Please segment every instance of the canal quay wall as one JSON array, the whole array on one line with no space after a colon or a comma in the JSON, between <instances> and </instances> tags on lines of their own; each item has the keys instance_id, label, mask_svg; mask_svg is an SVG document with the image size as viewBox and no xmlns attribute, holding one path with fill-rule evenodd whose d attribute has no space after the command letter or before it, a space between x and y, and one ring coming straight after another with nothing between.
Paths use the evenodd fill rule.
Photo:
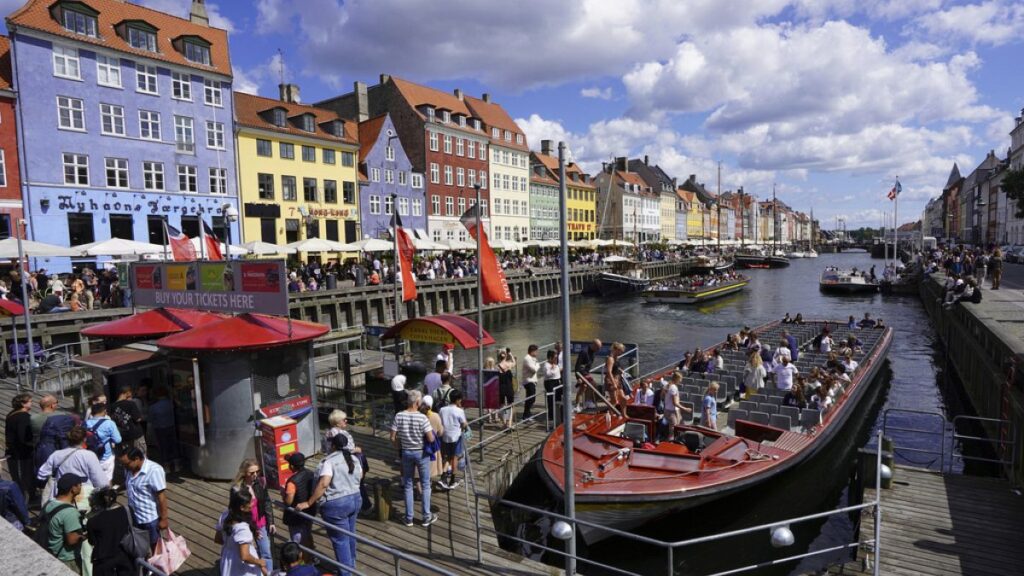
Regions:
<instances>
[{"instance_id":1,"label":"canal quay wall","mask_svg":"<svg viewBox=\"0 0 1024 576\"><path fill-rule=\"evenodd\" d=\"M984 290L982 303L958 304L945 309L943 303L945 275L935 274L923 280L920 285L921 300L945 349L946 357L961 381L973 408L979 417L1011 421L1011 432L992 423L985 425L989 439L1012 443L1003 444L995 457L1015 464L1005 466L1007 476L1018 486L1024 485L1024 383L1024 302L1020 290Z\"/></svg>"}]
</instances>

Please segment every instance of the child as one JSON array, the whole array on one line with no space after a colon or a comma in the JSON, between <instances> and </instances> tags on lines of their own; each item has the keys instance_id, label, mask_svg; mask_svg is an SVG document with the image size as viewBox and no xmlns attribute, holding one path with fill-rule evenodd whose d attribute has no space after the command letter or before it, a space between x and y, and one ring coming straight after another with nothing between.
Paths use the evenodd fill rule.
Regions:
<instances>
[{"instance_id":1,"label":"child","mask_svg":"<svg viewBox=\"0 0 1024 576\"><path fill-rule=\"evenodd\" d=\"M280 548L280 557L284 570L280 574L283 576L320 576L320 572L313 566L301 563L301 550L297 544L293 542L286 542Z\"/></svg>"},{"instance_id":2,"label":"child","mask_svg":"<svg viewBox=\"0 0 1024 576\"><path fill-rule=\"evenodd\" d=\"M459 460L464 451L463 432L469 427L462 405L462 392L455 388L449 395L449 404L441 408L440 415L443 427L441 451L444 460L449 464L450 468L438 483L443 487L449 489L454 489L460 485L461 481L456 479L456 472Z\"/></svg>"}]
</instances>

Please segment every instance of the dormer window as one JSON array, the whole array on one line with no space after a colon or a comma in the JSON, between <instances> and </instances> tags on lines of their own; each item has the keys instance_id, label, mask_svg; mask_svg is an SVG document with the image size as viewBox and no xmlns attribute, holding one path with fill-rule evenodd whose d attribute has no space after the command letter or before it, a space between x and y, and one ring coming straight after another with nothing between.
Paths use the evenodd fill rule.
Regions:
<instances>
[{"instance_id":1,"label":"dormer window","mask_svg":"<svg viewBox=\"0 0 1024 576\"><path fill-rule=\"evenodd\" d=\"M504 137L505 141L510 142L511 142L512 138L511 136L511 132L505 129L504 133Z\"/></svg>"},{"instance_id":2,"label":"dormer window","mask_svg":"<svg viewBox=\"0 0 1024 576\"><path fill-rule=\"evenodd\" d=\"M497 139L501 138L500 137L500 130L497 128L492 128L491 132L492 138Z\"/></svg>"},{"instance_id":3,"label":"dormer window","mask_svg":"<svg viewBox=\"0 0 1024 576\"><path fill-rule=\"evenodd\" d=\"M157 39L155 29L146 29L139 25L129 25L127 28L127 33L129 44L134 48L151 52L157 52Z\"/></svg>"},{"instance_id":4,"label":"dormer window","mask_svg":"<svg viewBox=\"0 0 1024 576\"><path fill-rule=\"evenodd\" d=\"M339 138L344 138L344 124L341 120L336 120L331 123L331 130L334 135Z\"/></svg>"},{"instance_id":5,"label":"dormer window","mask_svg":"<svg viewBox=\"0 0 1024 576\"><path fill-rule=\"evenodd\" d=\"M459 115L458 118L458 122L460 127L465 127L466 125L466 117L463 115Z\"/></svg>"},{"instance_id":6,"label":"dormer window","mask_svg":"<svg viewBox=\"0 0 1024 576\"><path fill-rule=\"evenodd\" d=\"M98 13L84 4L68 2L59 6L60 16L60 21L64 29L74 33L93 37L97 37L97 19Z\"/></svg>"},{"instance_id":7,"label":"dormer window","mask_svg":"<svg viewBox=\"0 0 1024 576\"><path fill-rule=\"evenodd\" d=\"M435 120L435 110L432 106L427 106L425 109L428 120L428 121L432 121L431 122Z\"/></svg>"},{"instance_id":8,"label":"dormer window","mask_svg":"<svg viewBox=\"0 0 1024 576\"><path fill-rule=\"evenodd\" d=\"M446 124L450 122L450 112L446 110L442 110L442 123Z\"/></svg>"},{"instance_id":9,"label":"dormer window","mask_svg":"<svg viewBox=\"0 0 1024 576\"><path fill-rule=\"evenodd\" d=\"M275 126L282 127L286 127L286 111L281 108L276 108L272 110L272 121Z\"/></svg>"},{"instance_id":10,"label":"dormer window","mask_svg":"<svg viewBox=\"0 0 1024 576\"><path fill-rule=\"evenodd\" d=\"M477 130L481 130L481 124L479 119L473 119L473 128Z\"/></svg>"},{"instance_id":11,"label":"dormer window","mask_svg":"<svg viewBox=\"0 0 1024 576\"><path fill-rule=\"evenodd\" d=\"M315 132L315 124L313 115L309 114L305 114L300 117L300 125L303 130L309 132Z\"/></svg>"},{"instance_id":12,"label":"dormer window","mask_svg":"<svg viewBox=\"0 0 1024 576\"><path fill-rule=\"evenodd\" d=\"M524 144L523 143L523 135L521 134L516 134L516 143L520 145Z\"/></svg>"},{"instance_id":13,"label":"dormer window","mask_svg":"<svg viewBox=\"0 0 1024 576\"><path fill-rule=\"evenodd\" d=\"M187 59L192 62L209 66L211 65L210 49L208 45L203 45L197 42L189 41L184 41L184 54Z\"/></svg>"}]
</instances>

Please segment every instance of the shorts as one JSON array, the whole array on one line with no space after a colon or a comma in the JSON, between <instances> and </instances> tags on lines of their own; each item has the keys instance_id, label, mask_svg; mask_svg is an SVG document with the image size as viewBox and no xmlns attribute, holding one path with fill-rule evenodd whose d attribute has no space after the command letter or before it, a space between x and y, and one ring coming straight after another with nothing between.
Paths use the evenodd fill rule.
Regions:
<instances>
[{"instance_id":1,"label":"shorts","mask_svg":"<svg viewBox=\"0 0 1024 576\"><path fill-rule=\"evenodd\" d=\"M442 456L447 459L458 457L462 455L464 451L464 445L463 438L461 435L456 442L442 442L441 449Z\"/></svg>"}]
</instances>

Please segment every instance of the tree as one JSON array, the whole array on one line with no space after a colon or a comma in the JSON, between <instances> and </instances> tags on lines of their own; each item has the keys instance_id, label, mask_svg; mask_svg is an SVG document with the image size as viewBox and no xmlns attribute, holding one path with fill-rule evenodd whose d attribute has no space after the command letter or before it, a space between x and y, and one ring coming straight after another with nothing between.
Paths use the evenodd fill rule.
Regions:
<instances>
[{"instance_id":1,"label":"tree","mask_svg":"<svg viewBox=\"0 0 1024 576\"><path fill-rule=\"evenodd\" d=\"M1012 169L1008 170L1004 173L1001 185L1008 197L1016 202L1016 209L1015 216L1018 218L1024 218L1024 168L1019 169Z\"/></svg>"}]
</instances>

